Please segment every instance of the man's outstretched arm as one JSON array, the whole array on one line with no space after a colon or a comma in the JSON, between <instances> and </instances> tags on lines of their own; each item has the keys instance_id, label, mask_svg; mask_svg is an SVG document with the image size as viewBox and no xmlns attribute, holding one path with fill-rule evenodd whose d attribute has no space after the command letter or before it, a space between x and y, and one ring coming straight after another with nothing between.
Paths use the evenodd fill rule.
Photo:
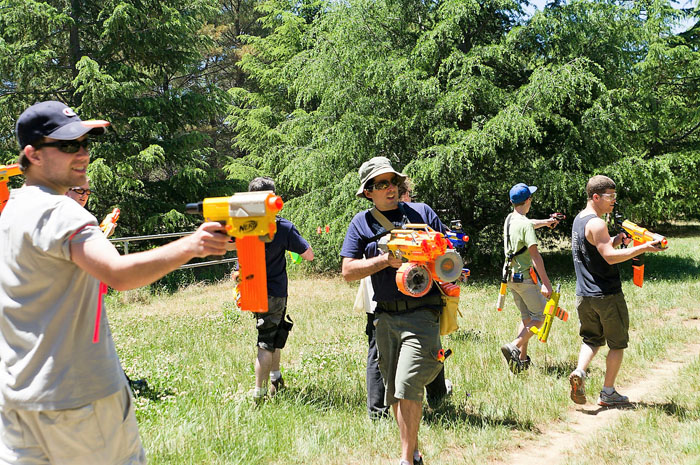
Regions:
<instances>
[{"instance_id":1,"label":"man's outstretched arm","mask_svg":"<svg viewBox=\"0 0 700 465\"><path fill-rule=\"evenodd\" d=\"M155 249L121 256L114 246L104 236L80 243L71 243L71 260L86 272L113 288L120 291L132 289L152 283L195 257L203 257L211 255L222 255L226 253L229 236L225 234L222 225L216 222L203 223L194 233Z\"/></svg>"}]
</instances>

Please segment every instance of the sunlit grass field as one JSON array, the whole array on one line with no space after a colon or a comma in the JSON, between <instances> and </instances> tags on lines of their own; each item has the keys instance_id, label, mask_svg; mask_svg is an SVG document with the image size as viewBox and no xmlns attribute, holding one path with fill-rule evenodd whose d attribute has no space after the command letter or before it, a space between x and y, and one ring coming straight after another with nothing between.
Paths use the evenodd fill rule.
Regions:
<instances>
[{"instance_id":1,"label":"sunlit grass field","mask_svg":"<svg viewBox=\"0 0 700 465\"><path fill-rule=\"evenodd\" d=\"M296 323L282 356L282 370L288 389L257 408L247 395L254 383L253 363L256 337L252 315L234 309L230 282L191 286L171 295L154 295L144 291L110 294L108 306L112 330L126 373L133 379L146 378L149 387L136 395L138 421L150 464L392 464L399 462L398 431L392 420L373 422L367 418L365 403L366 317L352 310L357 283L346 284L339 276L305 276L303 269L293 268L287 311ZM574 367L580 341L574 303L575 278L569 251L544 252L545 265L553 282L562 284L561 306L571 313L568 323L555 320L548 344L531 339L532 369L515 377L509 373L498 347L513 339L519 315L509 294L505 311L498 313L494 307L499 285L494 270L472 270L473 279L462 288L460 330L442 341L455 354L446 361L446 375L454 384L454 394L435 411L426 408L418 439L427 465L481 463L539 434L557 420L563 420L572 404L568 397L568 375ZM646 257L646 279L643 289L632 285L629 263L621 265L624 290L630 311L631 340L618 380L619 386L641 381L647 367L684 348L689 342L698 340L698 331L680 322L700 316L700 228L679 226L669 233L670 250ZM690 360L681 378L667 387L667 398L678 409L649 408L600 434L616 439L602 448L598 435L583 451L586 463L638 463L635 453L641 441L661 460L643 463L694 463L700 449L700 418L697 392L699 360ZM595 402L602 383L605 350L593 362L587 387L589 402Z\"/></svg>"}]
</instances>

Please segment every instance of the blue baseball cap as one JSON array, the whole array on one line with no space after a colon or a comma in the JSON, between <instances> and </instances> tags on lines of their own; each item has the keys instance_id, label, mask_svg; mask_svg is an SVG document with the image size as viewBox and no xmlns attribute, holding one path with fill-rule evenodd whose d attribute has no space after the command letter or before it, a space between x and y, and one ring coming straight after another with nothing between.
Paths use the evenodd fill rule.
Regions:
<instances>
[{"instance_id":1,"label":"blue baseball cap","mask_svg":"<svg viewBox=\"0 0 700 465\"><path fill-rule=\"evenodd\" d=\"M538 188L534 186L529 186L523 183L519 183L512 187L509 194L510 200L513 204L518 204L523 202L527 200Z\"/></svg>"}]
</instances>

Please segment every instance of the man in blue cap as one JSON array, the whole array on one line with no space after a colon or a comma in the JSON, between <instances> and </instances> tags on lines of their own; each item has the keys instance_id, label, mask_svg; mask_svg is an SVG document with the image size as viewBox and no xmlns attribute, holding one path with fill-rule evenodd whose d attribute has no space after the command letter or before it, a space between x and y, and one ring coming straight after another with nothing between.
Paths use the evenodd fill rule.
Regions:
<instances>
[{"instance_id":1,"label":"man in blue cap","mask_svg":"<svg viewBox=\"0 0 700 465\"><path fill-rule=\"evenodd\" d=\"M531 220L526 216L532 206L532 196L538 187L519 183L512 187L509 194L514 211L506 218L504 226L504 251L511 271L508 281L508 287L521 314L521 320L517 328L517 336L513 341L502 346L501 350L512 372L516 373L529 368L531 358L527 354L528 341L534 333L529 329L533 326L541 327L544 320L543 310L552 292L552 287L544 266L542 258L538 250L535 229L546 226L553 229L559 222L554 218L542 220ZM540 279L542 286L538 285L537 275Z\"/></svg>"},{"instance_id":2,"label":"man in blue cap","mask_svg":"<svg viewBox=\"0 0 700 465\"><path fill-rule=\"evenodd\" d=\"M0 464L144 464L145 456L139 436L132 398L119 362L103 308L104 298L101 282L121 291L149 284L193 258L225 253L229 238L219 223L205 223L193 234L156 249L122 256L104 236L95 217L65 195L70 187L84 185L90 159L88 135L101 135L110 123L100 120L82 121L71 108L60 102L48 101L30 106L18 119L16 128L26 185L12 191L0 220Z\"/></svg>"}]
</instances>

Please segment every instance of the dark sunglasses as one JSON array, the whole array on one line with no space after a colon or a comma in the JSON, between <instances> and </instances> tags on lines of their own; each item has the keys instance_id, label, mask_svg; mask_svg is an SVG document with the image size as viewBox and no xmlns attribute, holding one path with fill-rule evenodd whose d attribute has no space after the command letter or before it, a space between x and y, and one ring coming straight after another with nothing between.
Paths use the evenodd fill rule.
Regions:
<instances>
[{"instance_id":1,"label":"dark sunglasses","mask_svg":"<svg viewBox=\"0 0 700 465\"><path fill-rule=\"evenodd\" d=\"M367 190L376 190L380 191L388 188L390 184L398 187L402 184L402 180L395 176L392 179L379 181L367 187Z\"/></svg>"},{"instance_id":2,"label":"dark sunglasses","mask_svg":"<svg viewBox=\"0 0 700 465\"><path fill-rule=\"evenodd\" d=\"M37 149L44 147L54 147L62 152L67 153L77 153L82 146L86 150L88 150L90 143L89 138L81 141L77 140L72 140L52 142L40 143L34 146Z\"/></svg>"},{"instance_id":3,"label":"dark sunglasses","mask_svg":"<svg viewBox=\"0 0 700 465\"><path fill-rule=\"evenodd\" d=\"M88 196L92 194L92 192L90 189L86 189L78 187L72 187L74 188L70 188L69 190L74 192L79 195L88 195Z\"/></svg>"}]
</instances>

